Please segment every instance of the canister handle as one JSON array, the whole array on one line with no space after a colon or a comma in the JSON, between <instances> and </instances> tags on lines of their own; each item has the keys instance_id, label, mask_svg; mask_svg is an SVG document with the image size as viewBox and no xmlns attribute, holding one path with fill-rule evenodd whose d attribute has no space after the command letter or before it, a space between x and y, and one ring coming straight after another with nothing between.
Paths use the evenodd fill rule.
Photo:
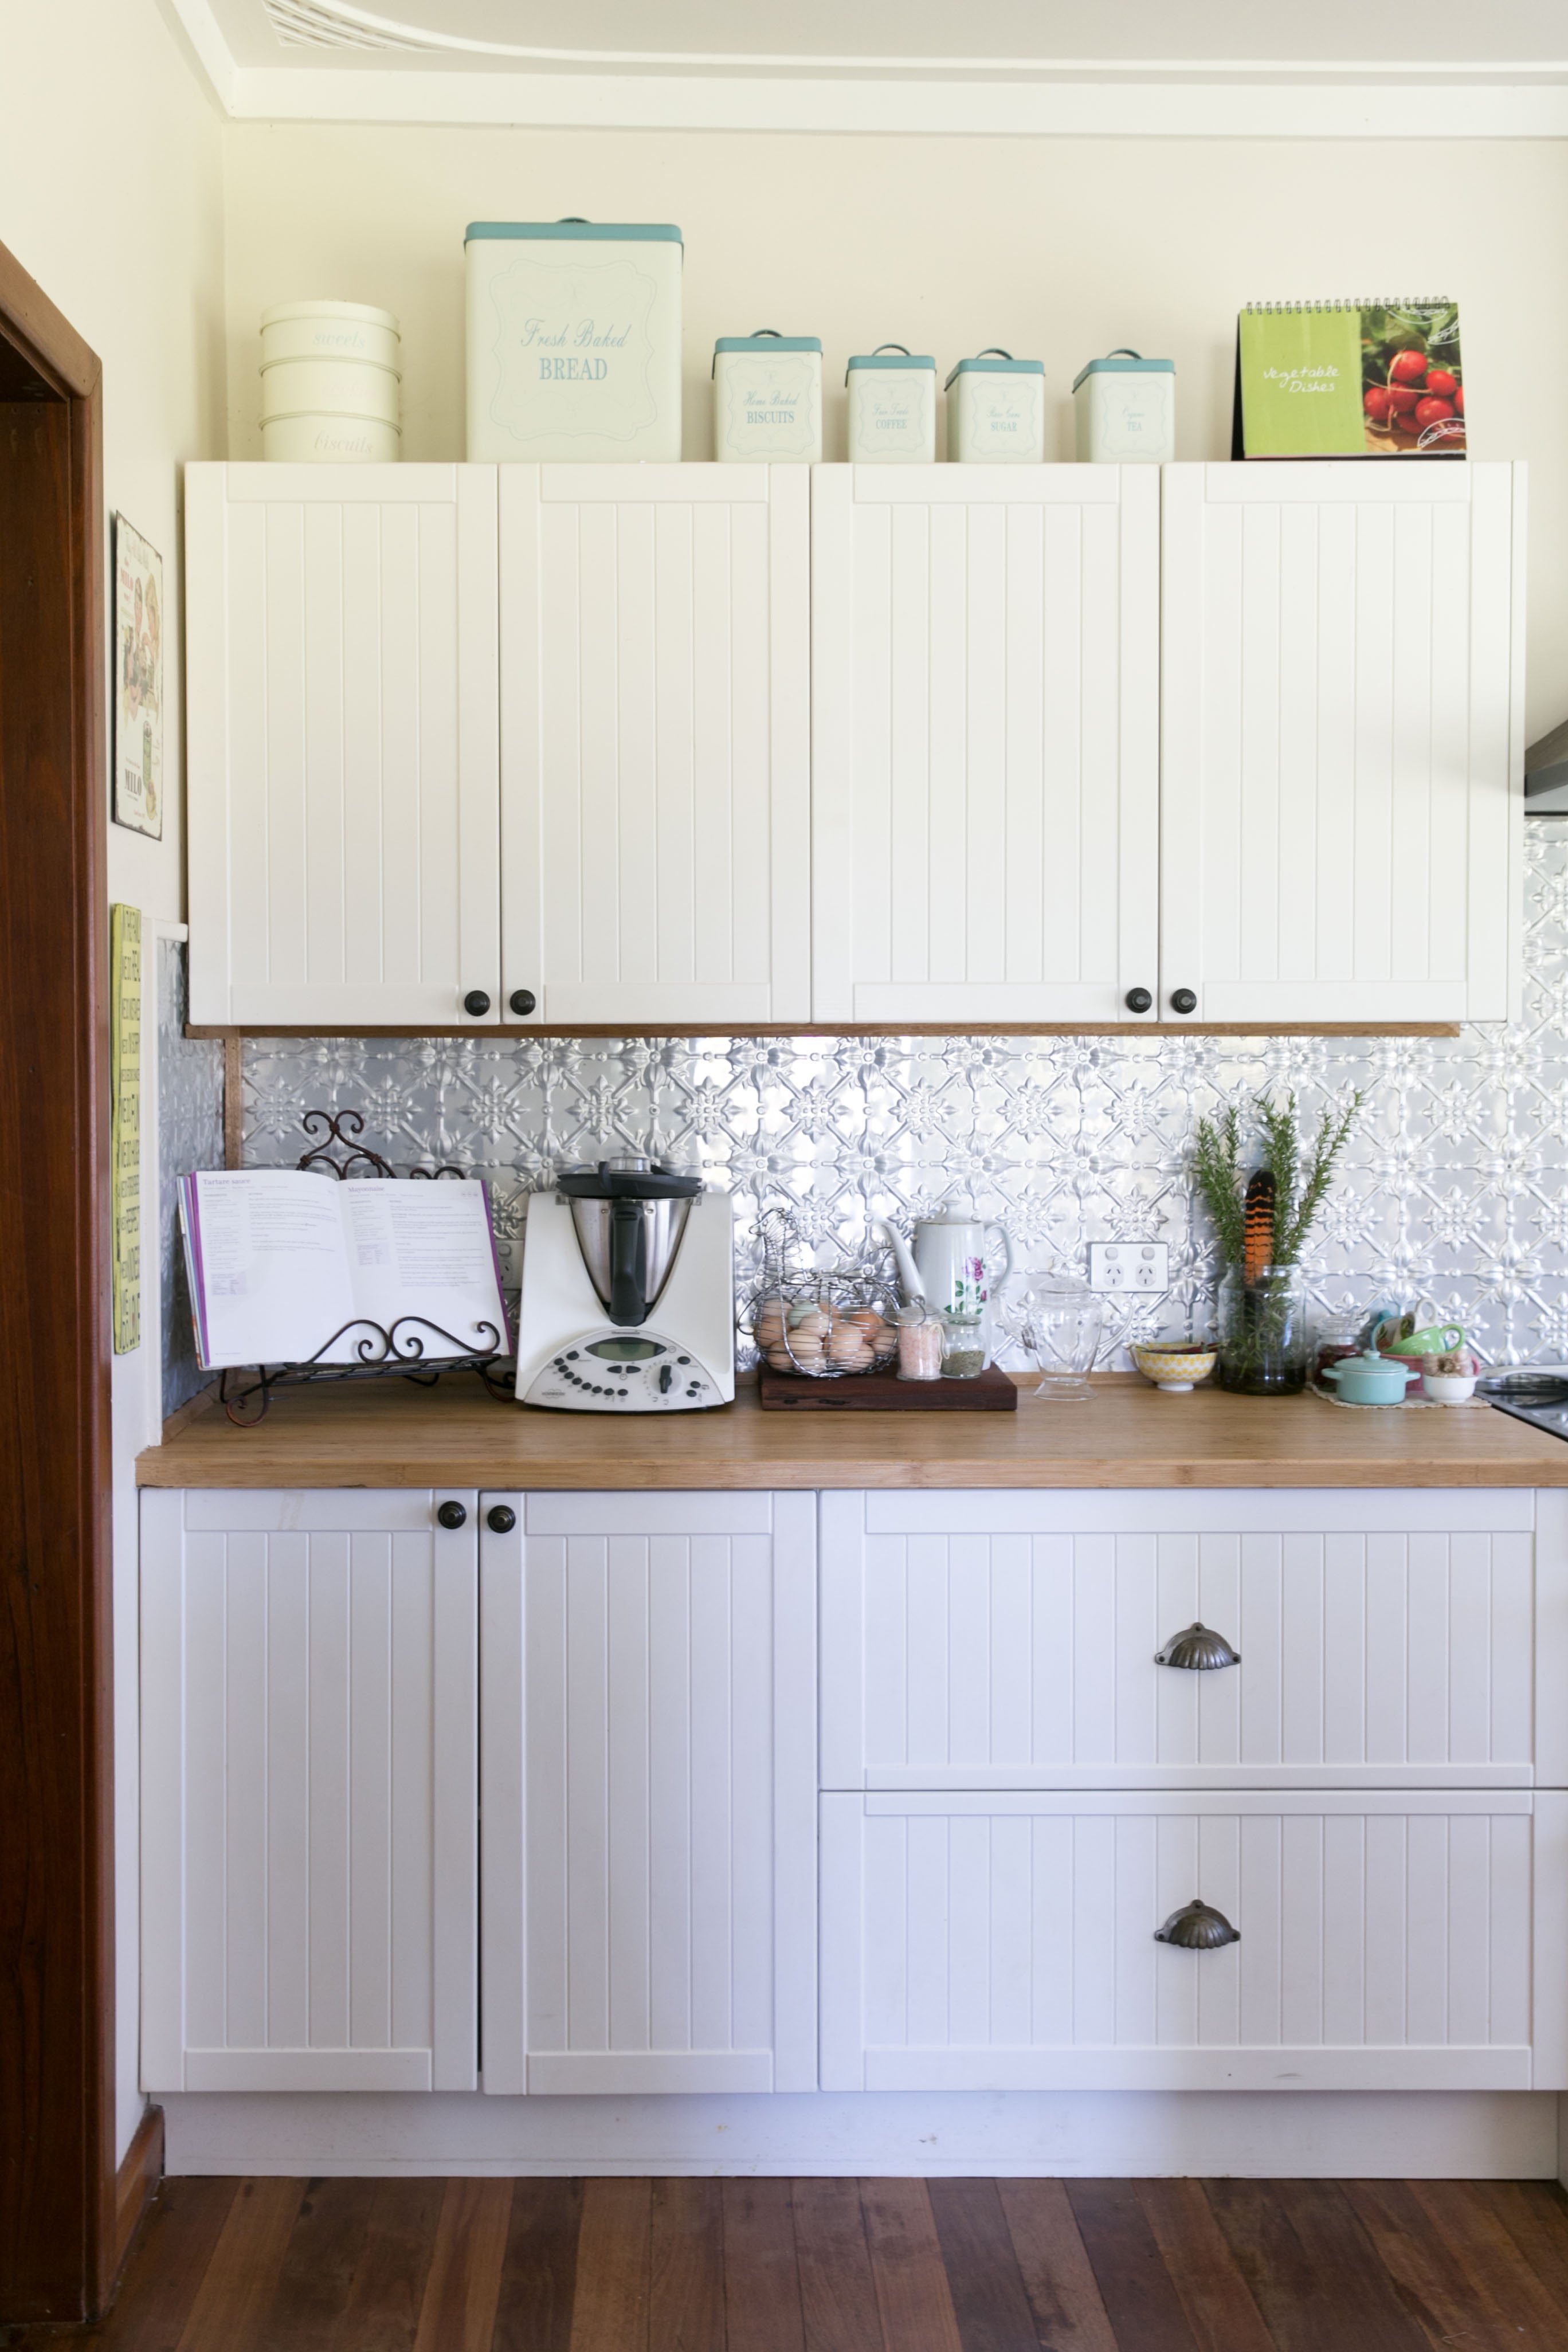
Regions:
<instances>
[{"instance_id":1,"label":"canister handle","mask_svg":"<svg viewBox=\"0 0 1568 2352\"><path fill-rule=\"evenodd\" d=\"M781 339L781 331L766 329L752 330L748 340L756 340L764 338L774 339Z\"/></svg>"},{"instance_id":2,"label":"canister handle","mask_svg":"<svg viewBox=\"0 0 1568 2352\"><path fill-rule=\"evenodd\" d=\"M1142 355L1130 347L1116 347L1107 357L1126 356L1141 361Z\"/></svg>"},{"instance_id":3,"label":"canister handle","mask_svg":"<svg viewBox=\"0 0 1568 2352\"><path fill-rule=\"evenodd\" d=\"M1013 360L1013 354L1000 347L985 347L987 348L976 355L977 357L993 356L998 356L1009 362Z\"/></svg>"},{"instance_id":4,"label":"canister handle","mask_svg":"<svg viewBox=\"0 0 1568 2352\"><path fill-rule=\"evenodd\" d=\"M877 356L886 352L897 352L908 357L911 355L908 347L893 342L887 342L876 347L871 356Z\"/></svg>"}]
</instances>

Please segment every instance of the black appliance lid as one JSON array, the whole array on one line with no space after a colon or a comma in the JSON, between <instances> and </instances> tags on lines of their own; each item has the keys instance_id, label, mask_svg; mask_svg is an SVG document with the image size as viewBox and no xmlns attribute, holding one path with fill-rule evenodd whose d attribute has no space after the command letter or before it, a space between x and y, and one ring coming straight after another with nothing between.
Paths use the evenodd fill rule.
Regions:
<instances>
[{"instance_id":1,"label":"black appliance lid","mask_svg":"<svg viewBox=\"0 0 1568 2352\"><path fill-rule=\"evenodd\" d=\"M671 1170L656 1160L630 1157L585 1165L565 1167L557 1171L556 1186L566 1198L647 1201L690 1199L702 1192L702 1179L700 1174Z\"/></svg>"},{"instance_id":2,"label":"black appliance lid","mask_svg":"<svg viewBox=\"0 0 1568 2352\"><path fill-rule=\"evenodd\" d=\"M1477 1381L1477 1392L1495 1402L1524 1407L1555 1406L1568 1403L1568 1379L1559 1373L1528 1369L1485 1375Z\"/></svg>"}]
</instances>

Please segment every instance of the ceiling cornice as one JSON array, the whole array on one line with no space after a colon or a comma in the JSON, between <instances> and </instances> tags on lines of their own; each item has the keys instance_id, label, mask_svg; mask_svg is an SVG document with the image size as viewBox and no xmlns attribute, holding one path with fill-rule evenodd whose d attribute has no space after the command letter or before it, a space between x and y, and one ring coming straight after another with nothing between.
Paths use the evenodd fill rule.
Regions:
<instances>
[{"instance_id":1,"label":"ceiling cornice","mask_svg":"<svg viewBox=\"0 0 1568 2352\"><path fill-rule=\"evenodd\" d=\"M1568 138L1568 68L1262 65L1256 61L1021 66L1005 78L943 61L940 69L822 73L638 70L529 71L510 65L480 69L330 63L243 66L235 61L208 0L170 0L226 112L235 121L942 135L1315 138Z\"/></svg>"}]
</instances>

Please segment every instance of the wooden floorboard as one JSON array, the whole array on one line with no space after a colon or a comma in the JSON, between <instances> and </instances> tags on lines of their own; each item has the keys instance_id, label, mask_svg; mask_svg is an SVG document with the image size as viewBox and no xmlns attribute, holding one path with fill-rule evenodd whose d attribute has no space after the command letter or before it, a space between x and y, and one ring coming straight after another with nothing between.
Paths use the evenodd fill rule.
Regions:
<instances>
[{"instance_id":1,"label":"wooden floorboard","mask_svg":"<svg viewBox=\"0 0 1568 2352\"><path fill-rule=\"evenodd\" d=\"M132 2244L115 2310L84 2332L0 2326L5 2352L89 2345L105 2352L1563 2352L1568 2346L1568 2200L1553 2183L984 2179L190 2179L163 2183Z\"/></svg>"}]
</instances>

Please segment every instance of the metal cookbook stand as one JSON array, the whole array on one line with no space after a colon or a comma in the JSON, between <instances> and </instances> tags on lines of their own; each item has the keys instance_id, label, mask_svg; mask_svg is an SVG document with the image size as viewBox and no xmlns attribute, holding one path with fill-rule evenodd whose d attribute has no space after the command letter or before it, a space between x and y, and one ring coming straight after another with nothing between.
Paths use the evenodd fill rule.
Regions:
<instances>
[{"instance_id":1,"label":"metal cookbook stand","mask_svg":"<svg viewBox=\"0 0 1568 2352\"><path fill-rule=\"evenodd\" d=\"M505 1347L505 1334L487 1319L474 1328L490 1345L432 1361L426 1354L429 1335L458 1349L462 1340L426 1318L408 1314L385 1328L366 1318L355 1318L336 1330L308 1360L281 1366L257 1366L253 1379L246 1369L228 1368L219 1373L218 1397L227 1418L238 1428L255 1427L265 1418L274 1389L316 1382L400 1376L422 1386L434 1386L444 1372L477 1371L489 1394L498 1401L515 1402L515 1366ZM351 1107L336 1113L318 1108L304 1113L301 1123L308 1136L317 1139L297 1163L299 1171L321 1172L344 1181L361 1165L367 1178L396 1181L396 1171L385 1159L358 1140L364 1128L363 1116ZM434 1169L412 1168L409 1180L462 1179L464 1171L450 1162ZM353 1332L354 1361L328 1364L322 1359ZM259 1396L259 1407L246 1410Z\"/></svg>"}]
</instances>

